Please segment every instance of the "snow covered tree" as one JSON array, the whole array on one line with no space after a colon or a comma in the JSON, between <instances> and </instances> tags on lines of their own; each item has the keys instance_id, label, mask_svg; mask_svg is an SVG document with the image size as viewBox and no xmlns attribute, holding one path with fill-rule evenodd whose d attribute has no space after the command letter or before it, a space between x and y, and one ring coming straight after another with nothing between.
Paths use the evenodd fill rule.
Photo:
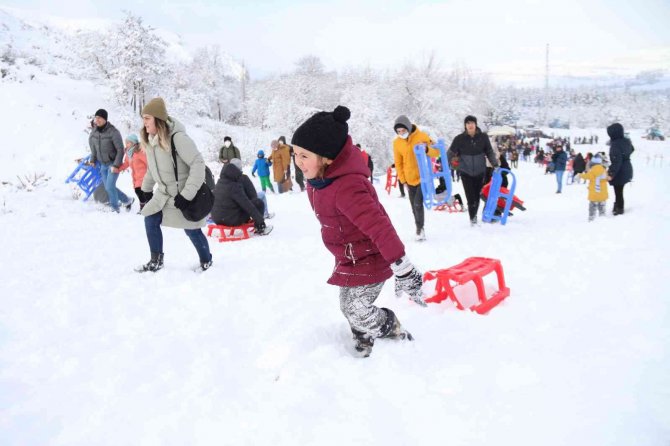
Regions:
<instances>
[{"instance_id":1,"label":"snow covered tree","mask_svg":"<svg viewBox=\"0 0 670 446\"><path fill-rule=\"evenodd\" d=\"M115 26L104 35L96 55L91 55L103 75L109 79L115 97L120 105L129 105L135 113L139 113L149 97L155 95L160 89L162 78L165 73L165 54L166 42L156 35L152 27L144 25L141 17L126 11L126 16L121 25Z\"/></svg>"},{"instance_id":2,"label":"snow covered tree","mask_svg":"<svg viewBox=\"0 0 670 446\"><path fill-rule=\"evenodd\" d=\"M236 62L217 45L198 49L195 53L191 66L192 80L191 89L200 94L205 94L209 99L208 115L214 119L221 121L227 120L242 110L242 91L248 75L245 68Z\"/></svg>"}]
</instances>

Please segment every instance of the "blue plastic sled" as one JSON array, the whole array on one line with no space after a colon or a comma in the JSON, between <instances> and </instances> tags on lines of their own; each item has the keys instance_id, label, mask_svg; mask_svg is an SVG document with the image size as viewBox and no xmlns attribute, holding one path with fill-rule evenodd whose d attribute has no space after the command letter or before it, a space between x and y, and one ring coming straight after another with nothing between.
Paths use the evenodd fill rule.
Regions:
<instances>
[{"instance_id":1,"label":"blue plastic sled","mask_svg":"<svg viewBox=\"0 0 670 446\"><path fill-rule=\"evenodd\" d=\"M87 201L91 194L93 194L97 187L101 184L102 180L100 172L99 164L97 161L95 166L91 166L87 164L90 160L90 156L83 158L77 167L64 182L67 183L74 183L86 194L83 201Z\"/></svg>"},{"instance_id":2,"label":"blue plastic sled","mask_svg":"<svg viewBox=\"0 0 670 446\"><path fill-rule=\"evenodd\" d=\"M446 205L451 196L452 192L451 172L446 152L446 145L444 139L439 139L435 147L439 148L441 159L441 169L437 172L433 172L432 162L425 152L426 144L418 144L413 148L417 159L421 181L420 181L423 198L423 203L426 209L430 209L434 206ZM437 200L435 192L435 179L439 179L441 177L445 179L446 189L443 199Z\"/></svg>"},{"instance_id":3,"label":"blue plastic sled","mask_svg":"<svg viewBox=\"0 0 670 446\"><path fill-rule=\"evenodd\" d=\"M502 168L498 168L493 173L491 186L489 192L485 205L482 220L485 222L493 222L499 220L502 225L505 225L509 214L510 209L513 203L516 184L516 180L515 176L510 170ZM507 193L502 193L500 190L502 182L502 172L507 172L509 177L511 177L511 183ZM495 215L498 201L501 197L506 202L501 215Z\"/></svg>"}]
</instances>

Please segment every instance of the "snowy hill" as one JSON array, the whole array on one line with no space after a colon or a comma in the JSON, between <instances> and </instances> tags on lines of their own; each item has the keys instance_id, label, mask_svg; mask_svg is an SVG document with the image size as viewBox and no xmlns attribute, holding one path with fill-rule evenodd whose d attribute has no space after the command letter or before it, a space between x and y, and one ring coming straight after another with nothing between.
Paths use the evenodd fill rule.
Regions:
<instances>
[{"instance_id":1,"label":"snowy hill","mask_svg":"<svg viewBox=\"0 0 670 446\"><path fill-rule=\"evenodd\" d=\"M417 339L413 342L377 341L370 359L353 358L350 328L340 313L337 288L325 284L334 262L320 241L320 229L303 192L268 197L275 229L269 236L236 243L210 242L215 266L200 276L191 271L198 258L182 231L165 229L166 268L156 274L137 275L131 269L149 258L142 218L133 212L115 215L74 199L71 187L62 182L74 167L73 159L86 153L88 116L103 100L104 93L91 83L44 75L28 84L4 84L0 91L5 146L0 166L0 245L0 284L0 445L244 445L248 444L381 445L667 445L670 432L670 302L665 275L670 258L670 203L667 197L670 142L644 141L639 130L633 130L635 181L626 187L626 215L587 222L587 193L584 185L566 185L562 195L555 195L555 179L531 163L519 163L517 193L529 209L510 218L506 226L488 225L471 228L465 215L426 211L426 243L412 242L413 224L408 202L376 185L378 194L406 246L407 254L421 270L449 267L473 255L501 259L511 297L485 317L444 304L422 307L393 296L393 281L388 281L377 304L391 308ZM30 192L16 187L15 175L44 171L52 180ZM555 131L571 136L598 133L600 146L576 146L581 151L606 150L603 129ZM200 147L207 146L206 124L196 121L184 122ZM267 141L270 135L249 129L243 138ZM129 174L119 178L119 187L132 195ZM473 298L466 286L459 296ZM459 182L454 191L464 195Z\"/></svg>"}]
</instances>

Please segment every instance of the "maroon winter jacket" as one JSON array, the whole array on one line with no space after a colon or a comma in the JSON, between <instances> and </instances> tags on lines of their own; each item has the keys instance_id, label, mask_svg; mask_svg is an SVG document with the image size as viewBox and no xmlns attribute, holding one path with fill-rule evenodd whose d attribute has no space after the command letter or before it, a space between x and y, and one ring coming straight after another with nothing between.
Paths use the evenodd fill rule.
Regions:
<instances>
[{"instance_id":1,"label":"maroon winter jacket","mask_svg":"<svg viewBox=\"0 0 670 446\"><path fill-rule=\"evenodd\" d=\"M368 178L369 170L362 159L360 150L354 146L349 135L342 151L325 171L324 178L333 182L320 190L308 183L307 192L312 207L321 225L322 238L325 245L335 257L335 270L327 283L335 285L351 287L379 283L393 276L389 265L405 254L404 247Z\"/></svg>"}]
</instances>

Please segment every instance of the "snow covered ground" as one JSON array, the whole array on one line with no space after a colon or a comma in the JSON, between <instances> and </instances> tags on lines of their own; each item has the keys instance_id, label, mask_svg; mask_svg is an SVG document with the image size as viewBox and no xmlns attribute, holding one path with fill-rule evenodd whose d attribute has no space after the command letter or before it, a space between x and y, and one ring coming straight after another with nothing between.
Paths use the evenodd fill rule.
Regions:
<instances>
[{"instance_id":1,"label":"snow covered ground","mask_svg":"<svg viewBox=\"0 0 670 446\"><path fill-rule=\"evenodd\" d=\"M0 189L0 284L0 444L7 445L309 445L373 444L396 445L667 445L670 438L670 295L667 276L670 250L669 142L645 141L633 130L635 181L626 187L626 215L587 222L587 191L583 185L564 186L564 194L555 195L555 179L533 164L519 162L517 193L529 209L511 216L506 226L492 225L471 228L466 215L427 211L426 243L413 242L410 205L394 190L390 196L378 185L380 197L406 246L407 254L421 270L449 267L472 255L500 258L512 296L485 316L458 310L446 303L423 308L394 296L391 280L385 286L377 304L393 309L416 340L412 342L377 341L370 359L354 359L350 331L339 309L338 288L325 284L334 262L321 243L318 224L303 193L269 196L273 234L237 243L210 241L215 266L204 274L192 273L198 257L183 231L165 229L165 269L156 274L136 274L131 269L149 258L142 218L133 212L116 215L100 211L98 205L73 200L71 187L63 183L86 144L81 119L100 106L92 94L67 106L82 111L73 119L51 98L38 109L23 86L2 97L18 99L1 114L6 129L1 180L16 182L13 173L44 171L53 178L30 193L7 184ZM119 179L120 188L132 193L129 173ZM583 134L599 133L602 151L606 149L604 130L586 129ZM586 153L592 146L575 146Z\"/></svg>"}]
</instances>

